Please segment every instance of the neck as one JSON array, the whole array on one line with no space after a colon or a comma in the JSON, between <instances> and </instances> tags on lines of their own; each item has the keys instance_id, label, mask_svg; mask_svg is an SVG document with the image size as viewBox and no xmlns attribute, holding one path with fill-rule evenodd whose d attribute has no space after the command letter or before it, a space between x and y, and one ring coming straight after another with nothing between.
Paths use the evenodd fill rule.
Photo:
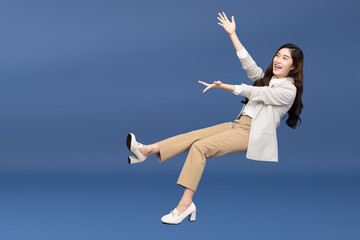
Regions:
<instances>
[{"instance_id":1,"label":"neck","mask_svg":"<svg viewBox=\"0 0 360 240\"><path fill-rule=\"evenodd\" d=\"M276 79L281 79L286 78L288 77L284 76L273 75L273 78Z\"/></svg>"}]
</instances>

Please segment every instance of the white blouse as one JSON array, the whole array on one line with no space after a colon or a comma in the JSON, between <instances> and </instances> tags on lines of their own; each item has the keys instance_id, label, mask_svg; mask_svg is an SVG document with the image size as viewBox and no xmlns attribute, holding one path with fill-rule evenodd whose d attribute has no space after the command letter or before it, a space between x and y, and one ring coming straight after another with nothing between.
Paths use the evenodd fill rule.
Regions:
<instances>
[{"instance_id":1,"label":"white blouse","mask_svg":"<svg viewBox=\"0 0 360 240\"><path fill-rule=\"evenodd\" d=\"M248 103L246 104L245 105L242 115L247 115L253 118L254 114L254 111L256 107L257 102L249 99ZM241 51L236 52L239 59L243 59L247 57L248 53L244 47ZM279 83L287 79L288 78L284 78L278 79L273 76L271 80L270 81L269 86L271 86L277 83ZM235 90L232 92L236 95L238 95L240 94L242 89L241 85L236 85Z\"/></svg>"}]
</instances>

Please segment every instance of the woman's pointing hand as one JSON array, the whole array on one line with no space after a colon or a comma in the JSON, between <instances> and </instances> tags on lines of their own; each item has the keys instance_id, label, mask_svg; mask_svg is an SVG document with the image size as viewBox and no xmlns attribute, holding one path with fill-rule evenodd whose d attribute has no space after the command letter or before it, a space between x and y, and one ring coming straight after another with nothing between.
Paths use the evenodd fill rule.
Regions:
<instances>
[{"instance_id":1,"label":"woman's pointing hand","mask_svg":"<svg viewBox=\"0 0 360 240\"><path fill-rule=\"evenodd\" d=\"M203 90L203 93L205 93L208 89L213 88L219 88L221 86L222 82L220 81L214 81L214 82L213 84L209 84L202 81L197 81L200 83L204 85L205 86L207 87Z\"/></svg>"}]
</instances>

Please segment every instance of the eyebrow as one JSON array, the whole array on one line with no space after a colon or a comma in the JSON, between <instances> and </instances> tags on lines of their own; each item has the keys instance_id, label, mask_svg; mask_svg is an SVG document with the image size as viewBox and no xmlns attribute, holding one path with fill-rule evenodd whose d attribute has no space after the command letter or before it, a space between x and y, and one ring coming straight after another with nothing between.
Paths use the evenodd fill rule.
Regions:
<instances>
[{"instance_id":1,"label":"eyebrow","mask_svg":"<svg viewBox=\"0 0 360 240\"><path fill-rule=\"evenodd\" d=\"M284 54L284 56L289 57L287 58L291 58L289 56ZM280 52L276 53L279 54L280 54Z\"/></svg>"}]
</instances>

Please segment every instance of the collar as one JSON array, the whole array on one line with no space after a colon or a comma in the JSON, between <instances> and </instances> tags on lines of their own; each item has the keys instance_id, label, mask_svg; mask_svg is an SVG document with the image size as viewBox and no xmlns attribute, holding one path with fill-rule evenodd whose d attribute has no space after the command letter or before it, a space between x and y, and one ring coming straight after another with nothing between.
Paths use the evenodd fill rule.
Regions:
<instances>
[{"instance_id":1,"label":"collar","mask_svg":"<svg viewBox=\"0 0 360 240\"><path fill-rule=\"evenodd\" d=\"M294 83L294 81L293 77L279 78L281 79L274 78L274 76L273 76L270 81L270 82L274 83L273 84L282 82L286 80L291 81L289 82Z\"/></svg>"}]
</instances>

